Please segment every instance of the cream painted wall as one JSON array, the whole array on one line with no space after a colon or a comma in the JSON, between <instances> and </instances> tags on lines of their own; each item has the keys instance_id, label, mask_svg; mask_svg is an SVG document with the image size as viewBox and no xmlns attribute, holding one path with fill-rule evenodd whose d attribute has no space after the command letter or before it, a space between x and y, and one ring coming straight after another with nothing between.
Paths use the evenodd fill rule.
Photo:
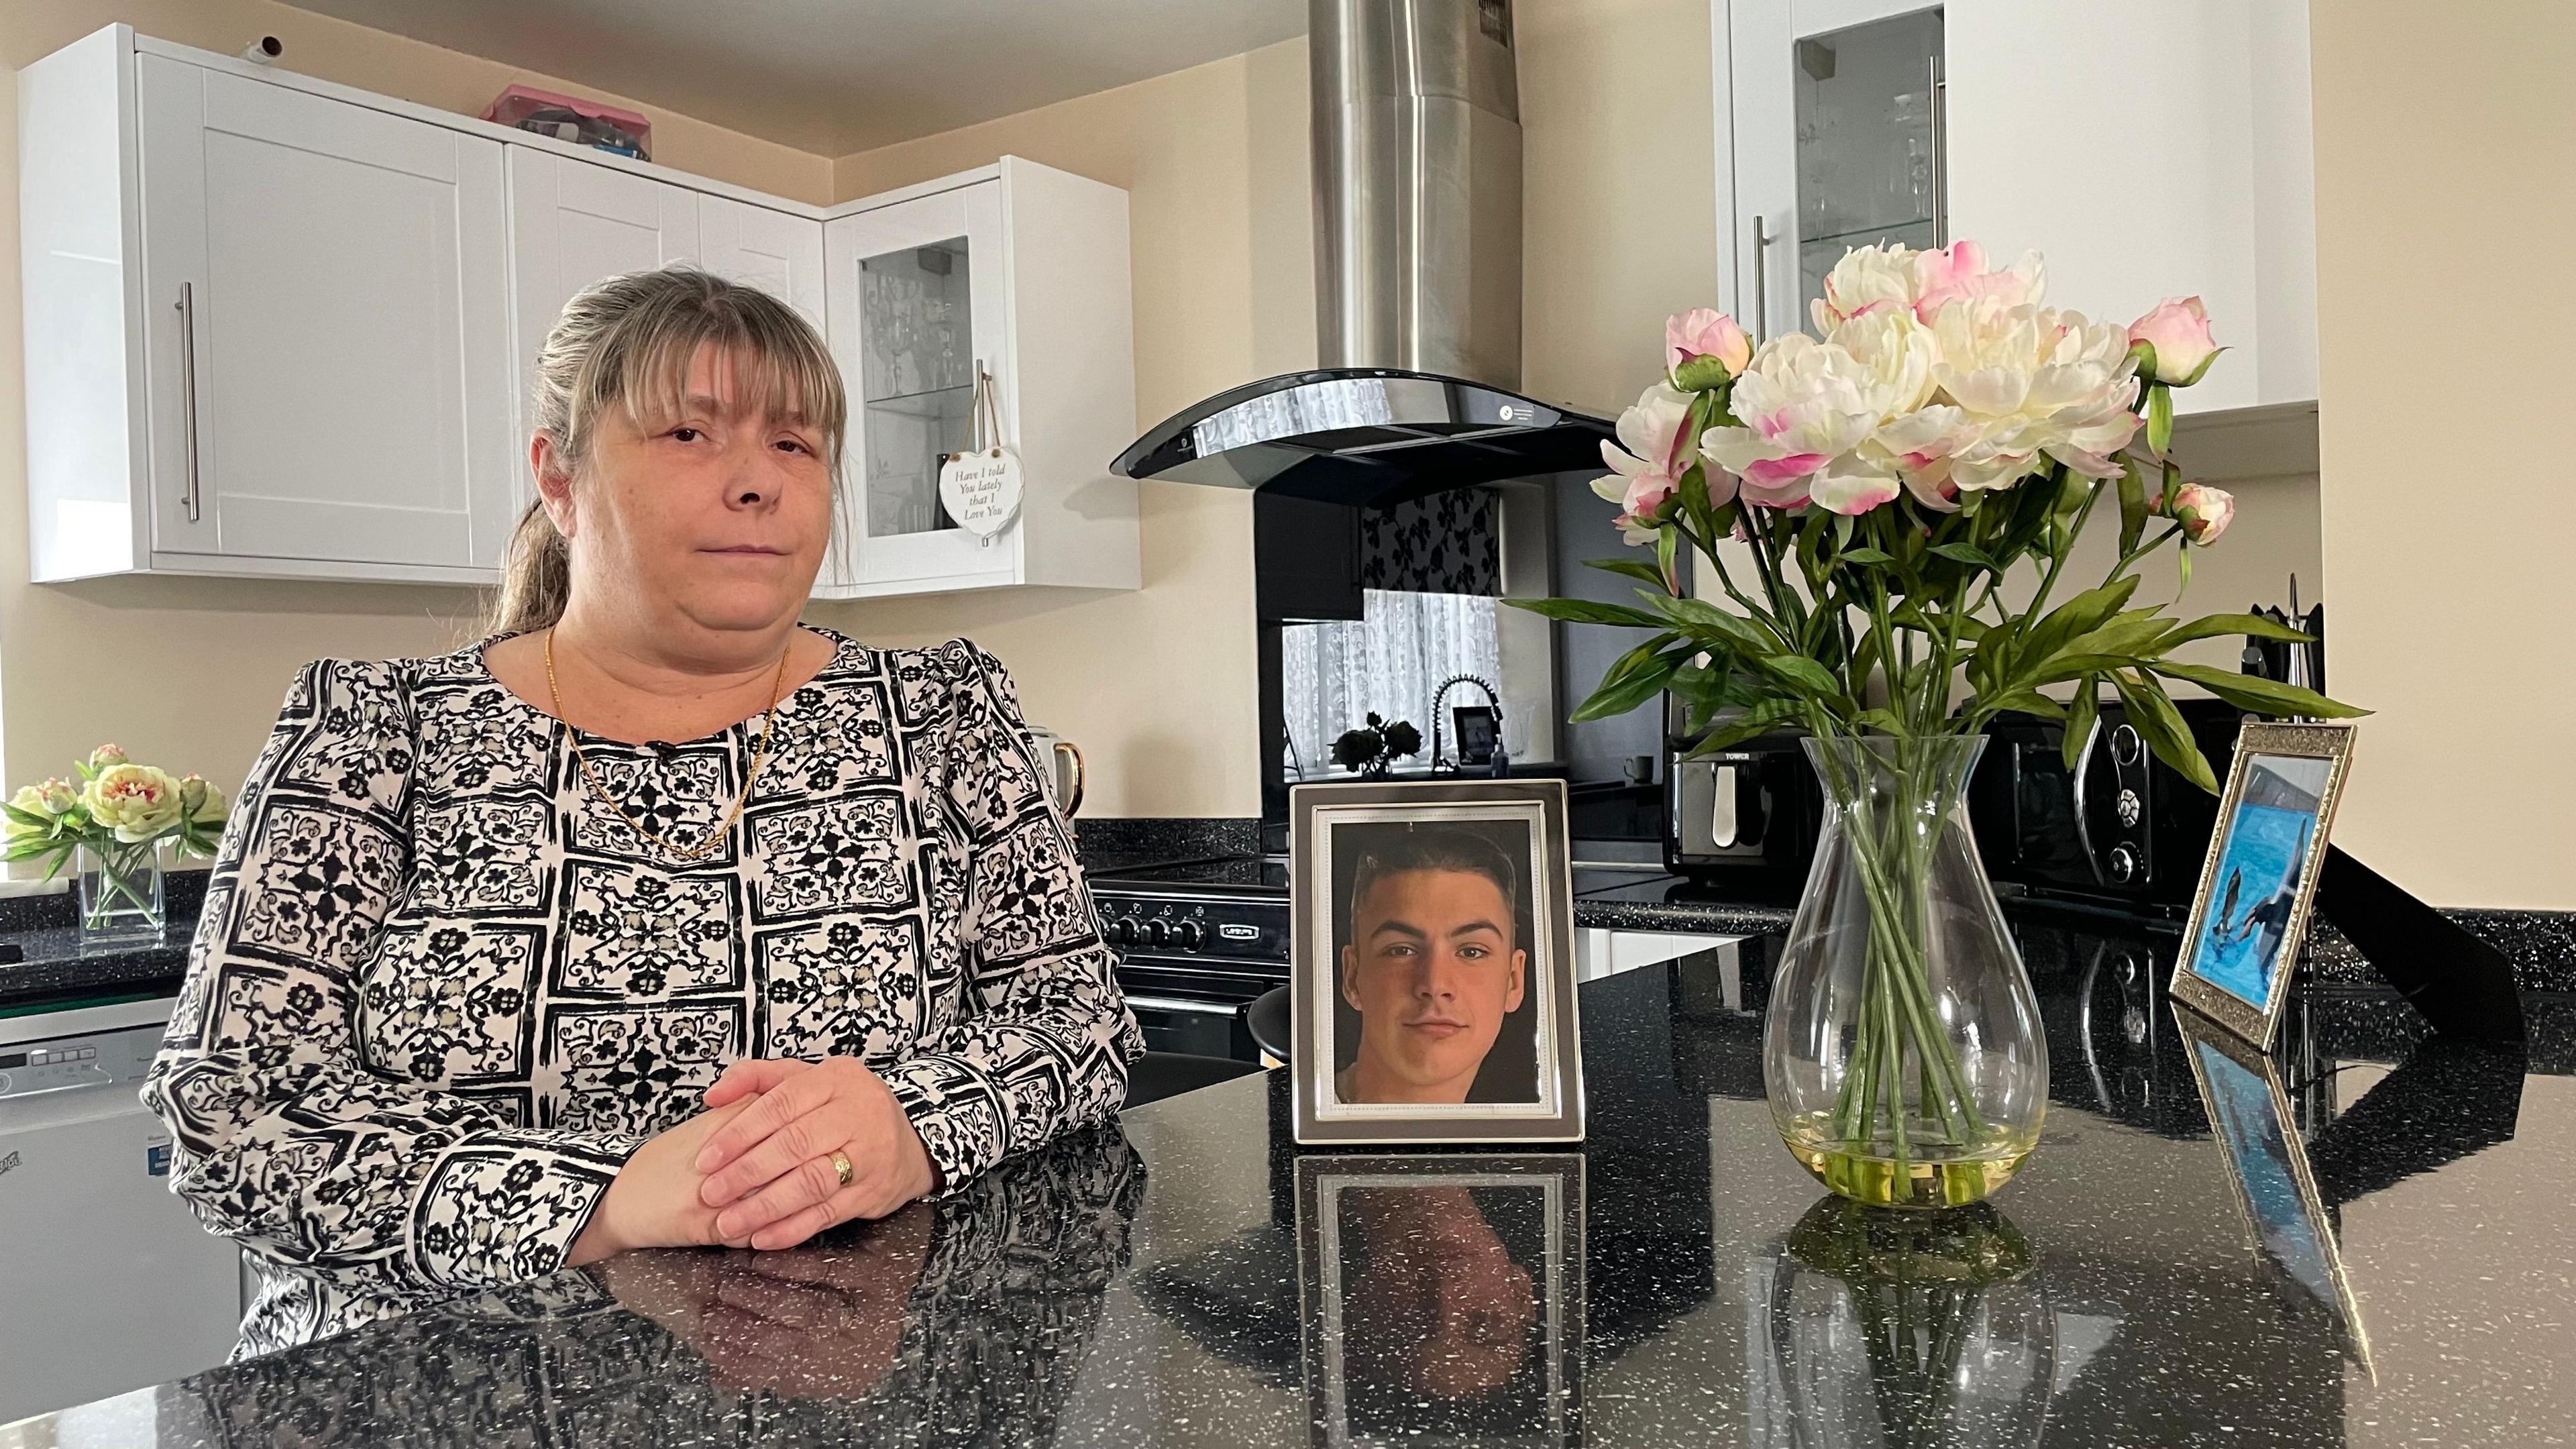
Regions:
<instances>
[{"instance_id":1,"label":"cream painted wall","mask_svg":"<svg viewBox=\"0 0 2576 1449\"><path fill-rule=\"evenodd\" d=\"M2572 396L2562 340L2576 330L2576 297L2449 244L2455 239L2550 244L2576 230L2576 194L2564 166L2576 149L2576 118L2561 98L2561 78L2576 61L2576 9L2554 0L2497 0L2432 8L2405 0L2343 0L2313 7L2323 540L2330 575L2329 681L2337 695L2379 712L2364 722L2336 841L2416 893L2443 905L2576 909L2576 669L2564 622L2576 611L2576 573L2566 561L2576 517L2563 439ZM2440 105L2390 107L2390 96L2441 96Z\"/></svg>"},{"instance_id":2,"label":"cream painted wall","mask_svg":"<svg viewBox=\"0 0 2576 1449\"><path fill-rule=\"evenodd\" d=\"M1673 312L1719 302L1715 236L1716 172L1709 5L1705 0L1526 0L1516 11L1524 148L1524 390L1538 398L1612 416L1659 376L1663 322Z\"/></svg>"},{"instance_id":3,"label":"cream painted wall","mask_svg":"<svg viewBox=\"0 0 2576 1449\"><path fill-rule=\"evenodd\" d=\"M233 784L247 771L297 667L317 656L384 657L442 651L457 643L477 609L477 595L463 589L164 578L120 578L38 587L28 584L17 186L16 69L83 35L119 20L160 38L230 53L261 33L282 37L286 68L444 108L473 114L515 79L555 89L562 82L261 0L7 0L0 4L0 764L10 785L68 771L70 760L111 739L144 759ZM656 157L681 169L814 202L831 200L831 161L645 106L655 125ZM311 446L358 453L364 425L317 415Z\"/></svg>"}]
</instances>

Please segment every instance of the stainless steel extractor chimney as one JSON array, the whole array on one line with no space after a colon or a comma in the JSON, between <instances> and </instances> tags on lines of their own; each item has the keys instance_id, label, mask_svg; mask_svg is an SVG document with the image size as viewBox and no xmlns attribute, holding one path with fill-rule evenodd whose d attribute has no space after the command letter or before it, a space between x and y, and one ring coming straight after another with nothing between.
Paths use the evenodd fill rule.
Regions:
<instances>
[{"instance_id":1,"label":"stainless steel extractor chimney","mask_svg":"<svg viewBox=\"0 0 2576 1449\"><path fill-rule=\"evenodd\" d=\"M1365 508L1497 480L1600 467L1609 422L1519 396L1521 329L1521 142L1510 0L1309 0L1320 366L1246 384L1187 407L1150 430L1111 464L1117 474L1245 488Z\"/></svg>"},{"instance_id":2,"label":"stainless steel extractor chimney","mask_svg":"<svg viewBox=\"0 0 2576 1449\"><path fill-rule=\"evenodd\" d=\"M1508 389L1520 386L1522 149L1510 0L1311 0L1309 29L1319 360L1324 367L1375 367L1441 374Z\"/></svg>"}]
</instances>

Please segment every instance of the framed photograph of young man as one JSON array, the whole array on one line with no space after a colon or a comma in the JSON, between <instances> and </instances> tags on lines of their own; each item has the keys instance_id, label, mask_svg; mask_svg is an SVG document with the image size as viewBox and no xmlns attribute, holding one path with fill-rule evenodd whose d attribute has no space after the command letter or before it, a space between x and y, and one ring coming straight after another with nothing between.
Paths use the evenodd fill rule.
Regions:
<instances>
[{"instance_id":1,"label":"framed photograph of young man","mask_svg":"<svg viewBox=\"0 0 2576 1449\"><path fill-rule=\"evenodd\" d=\"M1583 1136L1584 1102L1575 996L1567 798L1562 780L1299 786L1291 792L1292 1060L1295 1135L1298 1142L1368 1144L1575 1141Z\"/></svg>"},{"instance_id":2,"label":"framed photograph of young man","mask_svg":"<svg viewBox=\"0 0 2576 1449\"><path fill-rule=\"evenodd\" d=\"M2349 765L2355 730L2350 725L2248 724L2242 728L2170 994L2263 1050L2269 1048L2292 977L2325 856L2328 835Z\"/></svg>"}]
</instances>

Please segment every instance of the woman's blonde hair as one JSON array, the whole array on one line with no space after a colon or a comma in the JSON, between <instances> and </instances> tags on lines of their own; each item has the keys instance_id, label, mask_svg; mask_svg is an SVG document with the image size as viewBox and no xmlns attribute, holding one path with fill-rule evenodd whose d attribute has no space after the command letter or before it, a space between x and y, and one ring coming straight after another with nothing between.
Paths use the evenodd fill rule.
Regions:
<instances>
[{"instance_id":1,"label":"woman's blonde hair","mask_svg":"<svg viewBox=\"0 0 2576 1449\"><path fill-rule=\"evenodd\" d=\"M710 346L729 361L732 402L751 416L793 416L822 431L831 477L839 478L846 421L843 383L822 339L803 317L771 294L686 265L614 276L585 289L565 305L537 359L533 391L534 430L549 438L567 476L575 476L589 459L599 417L612 405L640 425L682 411L691 365ZM486 633L520 633L550 627L565 611L570 585L568 544L537 499L519 521L507 551L499 590L486 623Z\"/></svg>"}]
</instances>

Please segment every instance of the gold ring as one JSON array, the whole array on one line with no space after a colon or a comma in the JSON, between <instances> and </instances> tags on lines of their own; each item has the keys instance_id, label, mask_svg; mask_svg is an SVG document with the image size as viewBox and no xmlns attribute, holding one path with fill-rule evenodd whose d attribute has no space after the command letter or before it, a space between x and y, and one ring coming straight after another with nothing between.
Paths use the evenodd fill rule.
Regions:
<instances>
[{"instance_id":1,"label":"gold ring","mask_svg":"<svg viewBox=\"0 0 2576 1449\"><path fill-rule=\"evenodd\" d=\"M829 1155L838 1179L838 1184L842 1187L850 1186L854 1173L853 1166L844 1153L836 1150Z\"/></svg>"}]
</instances>

